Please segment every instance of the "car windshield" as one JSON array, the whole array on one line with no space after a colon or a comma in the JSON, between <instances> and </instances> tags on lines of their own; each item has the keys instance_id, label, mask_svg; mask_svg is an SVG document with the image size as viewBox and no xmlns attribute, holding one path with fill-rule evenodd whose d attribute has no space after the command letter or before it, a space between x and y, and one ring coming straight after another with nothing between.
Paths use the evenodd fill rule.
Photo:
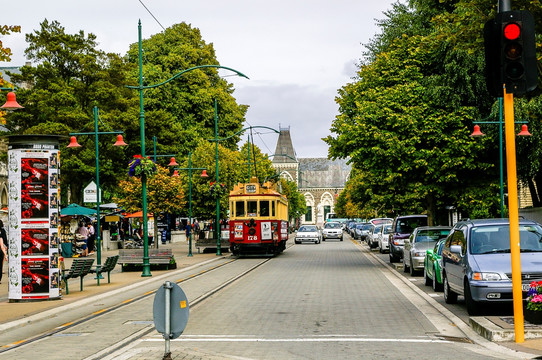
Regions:
<instances>
[{"instance_id":1,"label":"car windshield","mask_svg":"<svg viewBox=\"0 0 542 360\"><path fill-rule=\"evenodd\" d=\"M383 225L379 225L375 226L374 232L375 234L381 232L381 231L383 227Z\"/></svg>"},{"instance_id":2,"label":"car windshield","mask_svg":"<svg viewBox=\"0 0 542 360\"><path fill-rule=\"evenodd\" d=\"M388 234L392 233L392 226L390 223L388 226L387 224L384 228L383 232L384 234Z\"/></svg>"},{"instance_id":3,"label":"car windshield","mask_svg":"<svg viewBox=\"0 0 542 360\"><path fill-rule=\"evenodd\" d=\"M422 226L427 226L427 218L425 217L412 217L408 218L401 218L397 221L396 228L396 232L401 234L412 233L415 228Z\"/></svg>"},{"instance_id":4,"label":"car windshield","mask_svg":"<svg viewBox=\"0 0 542 360\"><path fill-rule=\"evenodd\" d=\"M302 226L301 228L300 226L299 232L316 232L317 230L316 226Z\"/></svg>"},{"instance_id":5,"label":"car windshield","mask_svg":"<svg viewBox=\"0 0 542 360\"><path fill-rule=\"evenodd\" d=\"M418 230L416 237L415 242L435 242L442 238L444 238L449 234L450 230L448 229L430 229L424 230L426 229L422 230Z\"/></svg>"},{"instance_id":6,"label":"car windshield","mask_svg":"<svg viewBox=\"0 0 542 360\"><path fill-rule=\"evenodd\" d=\"M325 228L328 229L332 229L341 228L341 224L337 223L326 223Z\"/></svg>"},{"instance_id":7,"label":"car windshield","mask_svg":"<svg viewBox=\"0 0 542 360\"><path fill-rule=\"evenodd\" d=\"M370 230L374 227L373 226L372 224L365 224L364 226L363 224L362 230Z\"/></svg>"},{"instance_id":8,"label":"car windshield","mask_svg":"<svg viewBox=\"0 0 542 360\"><path fill-rule=\"evenodd\" d=\"M470 241L470 250L472 254L506 253L510 252L510 233L508 225L492 225L488 226L480 226L471 228ZM538 225L519 225L520 241L520 252L542 252L542 228Z\"/></svg>"}]
</instances>

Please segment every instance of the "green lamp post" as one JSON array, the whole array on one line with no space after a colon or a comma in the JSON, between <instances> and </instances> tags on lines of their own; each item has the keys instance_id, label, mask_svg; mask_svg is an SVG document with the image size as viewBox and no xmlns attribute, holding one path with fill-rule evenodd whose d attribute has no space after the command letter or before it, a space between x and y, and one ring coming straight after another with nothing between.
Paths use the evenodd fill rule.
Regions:
<instances>
[{"instance_id":1,"label":"green lamp post","mask_svg":"<svg viewBox=\"0 0 542 360\"><path fill-rule=\"evenodd\" d=\"M96 239L97 257L96 274L97 284L99 287L101 275L99 271L101 266L101 247L100 224L100 188L99 165L99 148L98 135L111 134L117 134L117 140L114 144L114 146L124 146L128 145L124 141L122 136L123 132L119 131L99 132L98 129L98 109L95 105L93 108L94 122L94 132L88 132L70 133L71 139L70 143L67 147L69 148L82 147L77 143L76 136L81 135L94 135L95 149L96 178L97 194L96 202L97 210L97 224Z\"/></svg>"},{"instance_id":2,"label":"green lamp post","mask_svg":"<svg viewBox=\"0 0 542 360\"><path fill-rule=\"evenodd\" d=\"M499 152L500 186L500 210L501 218L505 218L504 209L504 182L503 149L503 98L498 98L499 104L499 121L477 121L472 123L477 124L499 124ZM473 133L469 136L474 137L478 137L485 136L485 134L481 132L479 125L475 125ZM522 131L516 135L520 136L531 136L527 129L527 125L522 125ZM526 122L522 121L518 121L514 123L526 124Z\"/></svg>"},{"instance_id":3,"label":"green lamp post","mask_svg":"<svg viewBox=\"0 0 542 360\"><path fill-rule=\"evenodd\" d=\"M190 227L189 234L189 248L188 257L193 257L192 250L192 227L191 229L192 223L192 170L203 170L200 177L207 178L208 176L206 172L206 168L192 168L191 155L193 153L189 152L188 168L175 168L173 176L179 176L177 170L188 170L189 192L189 221L188 226Z\"/></svg>"},{"instance_id":4,"label":"green lamp post","mask_svg":"<svg viewBox=\"0 0 542 360\"><path fill-rule=\"evenodd\" d=\"M229 70L234 72L238 75L248 79L248 77L242 73L234 69L228 67L217 65L201 65L186 69L174 75L170 78L160 83L149 85L143 85L142 44L142 34L141 21L139 20L138 26L139 78L138 86L125 86L128 88L139 90L140 110L140 127L141 149L141 156L145 158L145 140L144 107L144 90L159 87L168 83L186 73L193 70L205 68L220 68ZM148 248L148 234L147 230L148 226L147 207L147 179L144 174L141 179L142 185L142 206L144 241L143 266L142 277L151 277Z\"/></svg>"}]
</instances>

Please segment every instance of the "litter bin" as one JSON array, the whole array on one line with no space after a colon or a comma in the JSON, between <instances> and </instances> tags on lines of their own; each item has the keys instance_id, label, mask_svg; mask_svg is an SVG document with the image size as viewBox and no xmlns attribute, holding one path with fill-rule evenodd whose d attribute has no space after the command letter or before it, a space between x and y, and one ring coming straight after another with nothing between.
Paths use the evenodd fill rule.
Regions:
<instances>
[{"instance_id":1,"label":"litter bin","mask_svg":"<svg viewBox=\"0 0 542 360\"><path fill-rule=\"evenodd\" d=\"M73 252L72 243L70 242L64 242L66 243L61 243L61 246L62 256L66 258L70 258L73 257Z\"/></svg>"}]
</instances>

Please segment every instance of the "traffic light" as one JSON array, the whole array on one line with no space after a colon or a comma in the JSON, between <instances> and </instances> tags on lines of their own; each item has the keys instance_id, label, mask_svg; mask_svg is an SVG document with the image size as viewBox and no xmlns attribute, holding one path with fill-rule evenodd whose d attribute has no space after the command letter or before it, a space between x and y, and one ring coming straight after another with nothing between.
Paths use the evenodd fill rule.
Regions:
<instances>
[{"instance_id":1,"label":"traffic light","mask_svg":"<svg viewBox=\"0 0 542 360\"><path fill-rule=\"evenodd\" d=\"M489 21L485 24L484 31L486 70L486 79L488 90L493 96L503 97L503 84L506 84L507 92L516 95L522 95L536 88L538 80L534 27L534 18L529 11L523 10L521 11L510 11L498 13L495 19Z\"/></svg>"}]
</instances>

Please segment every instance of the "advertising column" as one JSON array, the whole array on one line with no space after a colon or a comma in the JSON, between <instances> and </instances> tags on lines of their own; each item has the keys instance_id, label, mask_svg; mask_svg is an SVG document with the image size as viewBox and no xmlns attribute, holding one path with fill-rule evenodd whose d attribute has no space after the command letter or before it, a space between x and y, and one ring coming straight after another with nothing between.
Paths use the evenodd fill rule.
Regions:
<instances>
[{"instance_id":1,"label":"advertising column","mask_svg":"<svg viewBox=\"0 0 542 360\"><path fill-rule=\"evenodd\" d=\"M9 211L8 232L9 259L8 263L9 293L9 302L53 299L60 298L59 239L60 213L59 165L58 136L40 135L19 135L9 137L8 152L8 172L9 194L8 207Z\"/></svg>"}]
</instances>

